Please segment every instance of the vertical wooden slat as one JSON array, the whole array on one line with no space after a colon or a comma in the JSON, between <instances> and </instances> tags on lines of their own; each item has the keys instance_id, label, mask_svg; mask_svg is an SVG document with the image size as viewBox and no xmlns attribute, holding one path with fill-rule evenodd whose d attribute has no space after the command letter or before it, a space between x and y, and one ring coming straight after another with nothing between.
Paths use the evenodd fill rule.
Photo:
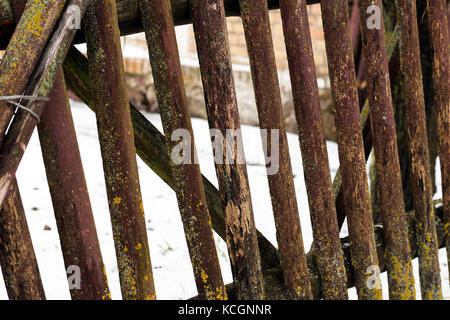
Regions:
<instances>
[{"instance_id":1,"label":"vertical wooden slat","mask_svg":"<svg viewBox=\"0 0 450 320\"><path fill-rule=\"evenodd\" d=\"M10 194L6 199L0 212L0 263L8 296L10 300L45 300L45 294L42 283L37 262L33 248L18 187L17 182L14 180L10 187Z\"/></svg>"},{"instance_id":2,"label":"vertical wooden slat","mask_svg":"<svg viewBox=\"0 0 450 320\"><path fill-rule=\"evenodd\" d=\"M347 280L340 240L327 151L323 130L318 88L306 4L305 0L282 0L280 3L284 34L289 65L292 89L302 155L306 186L307 190L314 238L314 251L322 282L324 299L347 299Z\"/></svg>"},{"instance_id":3,"label":"vertical wooden slat","mask_svg":"<svg viewBox=\"0 0 450 320\"><path fill-rule=\"evenodd\" d=\"M312 299L312 294L304 248L290 157L283 115L281 96L280 92L267 3L259 0L239 0L250 62L260 127L268 132L261 136L263 144L267 144L267 150L271 150L271 154L278 151L279 157L277 164L274 159L266 165L268 169L267 174L271 199L275 220L277 240L283 272L285 286L290 296L295 299ZM272 142L273 131L277 131L278 139Z\"/></svg>"},{"instance_id":4,"label":"vertical wooden slat","mask_svg":"<svg viewBox=\"0 0 450 320\"><path fill-rule=\"evenodd\" d=\"M227 129L235 130L240 129L240 124L232 71L229 45L225 17L225 13L223 0L191 0L192 17L196 39L208 118L210 128L220 130L223 136L226 136ZM246 166L235 161L232 164L222 160L223 164L216 163L216 169L225 217L228 249L231 262L234 281L240 293L237 295L242 299L263 299L263 289L261 265L248 180ZM222 146L222 154L227 155L227 148L238 149L233 146L226 146L225 140ZM240 158L244 158L243 153Z\"/></svg>"},{"instance_id":5,"label":"vertical wooden slat","mask_svg":"<svg viewBox=\"0 0 450 320\"><path fill-rule=\"evenodd\" d=\"M73 265L80 267L80 280L81 288L71 288L70 292L73 300L87 299L92 300L101 300L110 299L110 294L92 212L90 201L83 170L79 149L62 71L60 71L38 126L39 137L56 220L66 269Z\"/></svg>"},{"instance_id":6,"label":"vertical wooden slat","mask_svg":"<svg viewBox=\"0 0 450 320\"><path fill-rule=\"evenodd\" d=\"M409 245L408 230L403 198L403 193L394 116L391 92L385 39L384 24L380 15L380 28L373 28L368 21L367 8L374 5L381 9L381 0L360 0L361 27L363 40L363 53L367 66L368 88L368 96L370 108L370 115L375 153L376 167L378 187L384 232L386 255L385 259L388 272L389 292L390 299L399 300L406 300L415 299L415 286L412 272L411 255Z\"/></svg>"},{"instance_id":7,"label":"vertical wooden slat","mask_svg":"<svg viewBox=\"0 0 450 320\"><path fill-rule=\"evenodd\" d=\"M430 40L433 51L433 81L435 93L435 115L437 119L439 146L439 151L441 174L443 202L444 230L446 238L447 257L448 267L450 273L450 64L449 47L450 41L445 0L428 0L428 6L429 24Z\"/></svg>"},{"instance_id":8,"label":"vertical wooden slat","mask_svg":"<svg viewBox=\"0 0 450 320\"><path fill-rule=\"evenodd\" d=\"M44 0L42 1L28 1L23 14L8 45L6 52L0 63L0 96L4 96L22 94L37 62L52 31L59 17L66 0ZM0 101L0 135L3 136L13 115L14 109L8 105L6 101ZM39 15L39 19L35 18Z\"/></svg>"},{"instance_id":9,"label":"vertical wooden slat","mask_svg":"<svg viewBox=\"0 0 450 320\"><path fill-rule=\"evenodd\" d=\"M28 101L22 102L23 106L31 111L18 110L13 120L10 125L6 136L2 145L0 156L0 208L3 203L8 193L11 184L15 176L16 171L25 151L38 120L45 106L45 101ZM18 93L39 98L44 98L48 96L53 86L57 73L61 67L70 45L75 35L76 29L69 27L74 17L74 11L66 9L51 37L48 44L42 54L38 64L35 68L32 76L29 80L25 90ZM77 6L80 10L80 15L84 15L87 0L71 0L69 4Z\"/></svg>"},{"instance_id":10,"label":"vertical wooden slat","mask_svg":"<svg viewBox=\"0 0 450 320\"><path fill-rule=\"evenodd\" d=\"M428 142L426 125L425 106L422 80L416 6L416 0L396 0L397 21L400 25L400 51L401 69L404 79L405 119L407 134L409 155L411 162L411 181L414 207L417 220L416 233L419 256L419 269L422 299L442 299L442 295L438 254L438 245L434 217L434 209L433 205Z\"/></svg>"},{"instance_id":11,"label":"vertical wooden slat","mask_svg":"<svg viewBox=\"0 0 450 320\"><path fill-rule=\"evenodd\" d=\"M110 212L123 299L152 299L156 298L145 223L145 219L139 181L135 150L133 129L131 125L130 111L127 96L115 1L111 0L93 0L87 8L84 28L87 38L90 76L92 80L99 136Z\"/></svg>"},{"instance_id":12,"label":"vertical wooden slat","mask_svg":"<svg viewBox=\"0 0 450 320\"><path fill-rule=\"evenodd\" d=\"M339 156L341 167L343 195L351 243L352 263L355 269L355 281L359 299L381 299L383 295L378 285L367 285L373 280L379 280L375 271L378 266L369 196L362 134L359 123L360 114L351 40L349 26L348 5L346 0L322 0L321 5L326 47L333 99L335 106L335 119L338 136Z\"/></svg>"},{"instance_id":13,"label":"vertical wooden slat","mask_svg":"<svg viewBox=\"0 0 450 320\"><path fill-rule=\"evenodd\" d=\"M199 296L205 299L227 299L225 287L223 282L212 230L211 223L199 166L195 161L196 157L196 151L193 133L183 81L170 2L169 0L141 0L140 4L144 29L146 34L156 92L166 139L167 151L170 157L174 148L180 141L172 141L171 137L176 130L183 129L190 134L190 143L186 141L190 150L190 163L172 164L171 169L181 215Z\"/></svg>"}]
</instances>

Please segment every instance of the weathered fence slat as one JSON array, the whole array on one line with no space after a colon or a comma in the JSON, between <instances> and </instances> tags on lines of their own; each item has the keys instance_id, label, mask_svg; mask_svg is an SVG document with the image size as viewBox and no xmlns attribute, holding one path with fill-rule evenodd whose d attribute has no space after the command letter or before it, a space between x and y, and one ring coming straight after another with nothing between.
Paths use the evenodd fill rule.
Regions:
<instances>
[{"instance_id":1,"label":"weathered fence slat","mask_svg":"<svg viewBox=\"0 0 450 320\"><path fill-rule=\"evenodd\" d=\"M45 105L45 101L27 101L22 104L32 112L32 113L19 110L9 128L3 144L0 155L0 207L6 197L10 185L30 139L37 122L36 116L40 116ZM62 65L68 49L75 33L74 29L68 27L69 23L73 18L74 12L66 9L50 39L47 46L42 54L25 91L25 95L35 97L44 98L48 96L53 86L58 71ZM83 14L87 1L83 0L72 0L71 4L80 7L80 13Z\"/></svg>"},{"instance_id":2,"label":"weathered fence slat","mask_svg":"<svg viewBox=\"0 0 450 320\"><path fill-rule=\"evenodd\" d=\"M84 27L87 38L90 77L95 85L92 87L97 118L97 124L102 155L106 186L121 286L122 296L125 300L140 299L156 299L143 207L135 150L133 131L131 124L130 111L127 96L115 1L111 0L93 0L87 9Z\"/></svg>"},{"instance_id":3,"label":"weathered fence slat","mask_svg":"<svg viewBox=\"0 0 450 320\"><path fill-rule=\"evenodd\" d=\"M343 194L351 243L352 263L355 269L357 293L360 299L382 299L379 277L373 272L378 266L370 205L362 134L359 122L360 115L352 48L349 26L348 5L346 0L324 0L321 4L326 47L333 100L335 105L335 119L338 136L339 156L341 167ZM374 285L368 286L373 277L376 281Z\"/></svg>"},{"instance_id":4,"label":"weathered fence slat","mask_svg":"<svg viewBox=\"0 0 450 320\"><path fill-rule=\"evenodd\" d=\"M92 300L103 300L110 299L110 294L108 286L91 206L83 170L82 163L64 80L63 72L61 70L58 75L38 126L39 137L55 216L66 269L78 267L80 272L80 287L69 288L73 300L87 299Z\"/></svg>"},{"instance_id":5,"label":"weathered fence slat","mask_svg":"<svg viewBox=\"0 0 450 320\"><path fill-rule=\"evenodd\" d=\"M281 99L268 10L266 1L252 0L240 0L241 13L248 50L254 88L260 128L267 131L261 134L263 146L266 146L266 153L271 152L271 162L266 164L268 181L276 228L276 234L284 280L284 284L289 295L294 299L311 299L312 297L300 222L286 131L284 123ZM274 152L278 152L278 159L273 159ZM271 137L276 131L275 140Z\"/></svg>"},{"instance_id":6,"label":"weathered fence slat","mask_svg":"<svg viewBox=\"0 0 450 320\"><path fill-rule=\"evenodd\" d=\"M244 154L240 141L240 132L237 131L237 147L234 143L234 139L225 138L230 130L240 130L240 124L232 71L223 0L191 0L192 17L199 59L208 118L210 128L217 130L221 133L222 137L218 135L212 141L212 145L217 144L216 154L228 155L230 150L234 151L234 157L230 159L218 159L215 164L222 200L222 204L225 215L226 233L227 242L234 280L242 299L263 299L263 289L261 265L254 219Z\"/></svg>"},{"instance_id":7,"label":"weathered fence slat","mask_svg":"<svg viewBox=\"0 0 450 320\"><path fill-rule=\"evenodd\" d=\"M314 240L313 248L322 283L324 299L347 299L347 282L343 257L340 240L327 151L323 130L318 88L312 48L311 38L307 14L306 4L304 0L280 0L282 20L290 73L295 112L298 125L299 138L302 155L304 172L309 204Z\"/></svg>"},{"instance_id":8,"label":"weathered fence slat","mask_svg":"<svg viewBox=\"0 0 450 320\"><path fill-rule=\"evenodd\" d=\"M411 162L411 183L414 208L417 220L416 231L419 250L419 269L422 299L442 299L442 295L436 231L434 219L434 211L430 170L430 164L423 89L421 67L416 8L416 0L396 0L397 21L400 25L400 51L401 69L404 79L405 120L408 142L408 149Z\"/></svg>"},{"instance_id":9,"label":"weathered fence slat","mask_svg":"<svg viewBox=\"0 0 450 320\"><path fill-rule=\"evenodd\" d=\"M184 130L189 136L182 135L183 139L189 139L183 142L188 149L188 159L182 157L186 160L171 166L172 174L185 233L198 292L203 299L226 299L227 297L223 281L213 234L199 165L195 162L197 158L193 133L183 81L172 14L169 0L141 0L140 4L144 29L145 29L156 92L166 139L167 150L168 154L172 155L174 148L180 143L177 138L174 142L171 137L179 130Z\"/></svg>"},{"instance_id":10,"label":"weathered fence slat","mask_svg":"<svg viewBox=\"0 0 450 320\"><path fill-rule=\"evenodd\" d=\"M37 262L33 248L22 202L16 180L14 180L10 187L10 192L4 203L2 210L0 212L0 263L8 296L10 300L45 300L45 294L42 283Z\"/></svg>"},{"instance_id":11,"label":"weathered fence slat","mask_svg":"<svg viewBox=\"0 0 450 320\"><path fill-rule=\"evenodd\" d=\"M171 175L170 167L173 165L167 150L165 137L160 133L158 129L154 126L130 103L132 123L134 128L135 136L136 152L145 163L165 182L175 191L175 184ZM69 53L64 65L66 80L71 90L81 99L95 112L92 94L90 93L91 82L88 76L87 59L77 49L72 48ZM221 200L220 192L206 177L202 176L207 202L213 228L222 239L226 240L226 232L224 215ZM258 243L261 255L261 261L263 268L269 269L279 264L276 248L257 230Z\"/></svg>"},{"instance_id":12,"label":"weathered fence slat","mask_svg":"<svg viewBox=\"0 0 450 320\"><path fill-rule=\"evenodd\" d=\"M384 232L386 251L386 262L388 274L389 292L390 299L405 300L415 299L415 289L409 244L407 223L403 198L403 193L394 116L391 92L384 28L381 15L378 27L368 20L367 13L369 6L377 6L381 8L381 0L360 0L361 29L363 40L363 54L367 67L368 94L373 142L375 153L377 179Z\"/></svg>"},{"instance_id":13,"label":"weathered fence slat","mask_svg":"<svg viewBox=\"0 0 450 320\"><path fill-rule=\"evenodd\" d=\"M450 39L448 25L448 19L445 2L441 0L428 0L429 29L431 45L433 50L433 81L435 93L435 115L437 119L439 146L439 152L441 172L443 203L444 221L445 227L448 269L450 274L450 59L449 45Z\"/></svg>"},{"instance_id":14,"label":"weathered fence slat","mask_svg":"<svg viewBox=\"0 0 450 320\"><path fill-rule=\"evenodd\" d=\"M122 36L142 32L143 30L138 4L139 0L117 0L117 12L119 20L119 25ZM0 28L0 50L4 49L14 29L14 23L11 11L9 8L9 2L13 2L13 0L0 0L0 26L4 27L4 29ZM189 0L171 0L171 4L173 9L173 14L175 25L183 25L192 23L189 9ZM226 12L226 16L239 16L240 14L238 0L224 0ZM275 9L279 8L279 0L266 0L270 9ZM85 36L81 29L75 37L75 43L85 42ZM307 5L320 3L320 0L307 0Z\"/></svg>"}]
</instances>

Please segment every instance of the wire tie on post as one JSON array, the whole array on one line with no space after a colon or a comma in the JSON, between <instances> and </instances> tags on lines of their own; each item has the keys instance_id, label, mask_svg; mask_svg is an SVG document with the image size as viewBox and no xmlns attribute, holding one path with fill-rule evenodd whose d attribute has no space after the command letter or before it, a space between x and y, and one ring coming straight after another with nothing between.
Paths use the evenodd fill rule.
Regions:
<instances>
[{"instance_id":1,"label":"wire tie on post","mask_svg":"<svg viewBox=\"0 0 450 320\"><path fill-rule=\"evenodd\" d=\"M49 98L43 97L34 96L20 95L14 95L12 96L0 96L0 101L5 101L27 112L33 116L37 121L39 124L40 120L40 116L35 112L31 109L20 104L12 100L19 99L21 99L31 101L49 101Z\"/></svg>"}]
</instances>

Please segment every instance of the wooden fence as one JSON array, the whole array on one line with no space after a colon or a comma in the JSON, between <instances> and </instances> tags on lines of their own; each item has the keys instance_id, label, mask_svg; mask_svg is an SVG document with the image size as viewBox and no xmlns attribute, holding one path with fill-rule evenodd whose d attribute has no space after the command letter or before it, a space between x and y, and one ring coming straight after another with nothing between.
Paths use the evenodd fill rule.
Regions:
<instances>
[{"instance_id":1,"label":"wooden fence","mask_svg":"<svg viewBox=\"0 0 450 320\"><path fill-rule=\"evenodd\" d=\"M314 62L306 7L314 0L116 0L29 0L0 0L0 47L7 48L0 65L0 203L2 207L0 223L0 262L9 299L46 299L29 233L15 175L32 133L37 126L66 269L75 265L80 269L81 288L70 290L73 299L110 299L110 295L66 90L66 85L95 112L96 116L122 294L123 299L156 299L136 159L136 154L176 192L199 299L348 299L347 288L355 285L359 299L382 299L382 290L388 290L390 299L416 299L411 259L418 256L422 299L443 299L437 248L445 246L450 254L450 145L450 95L449 36L446 0L428 0L428 13L434 82L435 110L438 132L444 204L436 210L433 202L416 7L415 0L396 0L396 27L387 35L380 15L381 0L361 0L350 18L347 0L321 0L321 7L338 139L340 168L332 182L323 130ZM230 129L237 130L240 126L226 25L226 16L238 14L242 18L250 61L259 122L266 150L279 149L279 163L267 164L269 186L276 228L278 250L256 229L245 161L215 162L219 190L202 175L198 164L174 28L176 24L193 23L209 125L224 138ZM310 252L305 253L284 121L268 11L275 8L281 10L314 241ZM122 57L119 36L145 30L164 132L160 133L127 99ZM396 71L404 75L405 121L407 132L414 211L405 210L390 78ZM373 147L375 154L382 224L374 226L370 204L366 161ZM223 281L212 230L227 242L234 282L226 285ZM365 95L360 93L355 68L355 35L361 36L367 86ZM172 138L181 128L193 138L186 142L191 151L180 164L172 155L181 141ZM244 161L243 149L221 142L222 155L236 150ZM71 44L85 41L88 49L87 59ZM346 217L350 237L341 240L338 233ZM379 272L388 271L388 288L380 287ZM72 26L83 16L82 31ZM361 35L354 27L353 20L361 22ZM275 173L268 171L271 165L277 166Z\"/></svg>"}]
</instances>

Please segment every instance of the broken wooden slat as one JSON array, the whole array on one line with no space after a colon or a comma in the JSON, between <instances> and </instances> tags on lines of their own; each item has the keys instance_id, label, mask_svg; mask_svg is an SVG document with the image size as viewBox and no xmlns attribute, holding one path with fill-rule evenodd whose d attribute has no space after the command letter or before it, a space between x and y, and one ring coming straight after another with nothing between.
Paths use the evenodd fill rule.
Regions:
<instances>
[{"instance_id":1,"label":"broken wooden slat","mask_svg":"<svg viewBox=\"0 0 450 320\"><path fill-rule=\"evenodd\" d=\"M141 0L140 5L143 23L146 34L156 92L166 139L167 151L170 156L175 148L180 142L171 138L177 130L184 130L190 139L184 142L190 155L187 163L173 164L171 169L190 256L199 295L204 299L226 299L227 297L223 281L213 234L199 165L195 162L197 158L195 143L182 76L174 26L170 4L169 0Z\"/></svg>"},{"instance_id":2,"label":"broken wooden slat","mask_svg":"<svg viewBox=\"0 0 450 320\"><path fill-rule=\"evenodd\" d=\"M215 163L216 171L222 198L222 204L225 215L226 236L234 280L239 287L242 299L263 299L263 290L261 265L248 180L244 153L239 144L239 137L240 131L238 131L238 146L234 146L234 139L225 139L228 130L240 130L240 124L232 71L223 0L191 0L192 17L199 59L208 118L210 128L217 130L221 133L222 137L218 136L211 142L221 145L215 151L226 156L231 149L238 155L229 161L221 159ZM231 141L233 146L227 146Z\"/></svg>"},{"instance_id":3,"label":"broken wooden slat","mask_svg":"<svg viewBox=\"0 0 450 320\"><path fill-rule=\"evenodd\" d=\"M393 106L392 101L385 37L384 26L381 15L378 21L372 22L368 20L367 12L370 6L377 6L381 12L381 0L360 0L361 27L363 40L363 54L367 67L368 94L373 141L375 152L378 188L380 199L381 214L383 223L386 251L386 262L388 273L389 295L391 300L415 300L415 289L409 244L407 224L403 197L403 193L399 159Z\"/></svg>"},{"instance_id":4,"label":"broken wooden slat","mask_svg":"<svg viewBox=\"0 0 450 320\"><path fill-rule=\"evenodd\" d=\"M299 139L302 153L303 165L313 231L316 259L321 278L323 289L324 299L347 299L346 274L340 240L327 151L324 135L318 89L306 4L304 0L280 0L281 14L289 65L295 112L298 125Z\"/></svg>"},{"instance_id":5,"label":"broken wooden slat","mask_svg":"<svg viewBox=\"0 0 450 320\"><path fill-rule=\"evenodd\" d=\"M428 0L428 7L430 40L433 51L433 81L435 93L435 115L437 120L439 145L439 153L441 172L444 217L448 267L450 273L450 67L449 46L450 40L445 1L439 0Z\"/></svg>"},{"instance_id":6,"label":"broken wooden slat","mask_svg":"<svg viewBox=\"0 0 450 320\"><path fill-rule=\"evenodd\" d=\"M282 108L282 104L270 24L268 7L264 1L254 0L240 0L241 15L247 44L260 128L268 131L261 135L263 146L266 145L266 153L271 152L271 162L266 163L269 187L275 220L277 240L284 279L284 283L289 295L294 299L312 299L305 252L303 242L296 195ZM278 159L273 158L274 153L278 153ZM271 139L276 131L276 140Z\"/></svg>"},{"instance_id":7,"label":"broken wooden slat","mask_svg":"<svg viewBox=\"0 0 450 320\"><path fill-rule=\"evenodd\" d=\"M135 150L134 139L126 88L116 9L114 0L93 0L87 8L84 29L87 36L87 44L89 60L89 71L92 82L96 85L92 87L97 118L97 124L102 155L106 186L121 286L122 296L125 300L140 299L156 299L143 206Z\"/></svg>"},{"instance_id":8,"label":"broken wooden slat","mask_svg":"<svg viewBox=\"0 0 450 320\"><path fill-rule=\"evenodd\" d=\"M10 187L10 192L0 212L0 263L8 296L10 300L45 300L45 295L33 246L28 228L24 210L17 183L14 179Z\"/></svg>"},{"instance_id":9,"label":"broken wooden slat","mask_svg":"<svg viewBox=\"0 0 450 320\"><path fill-rule=\"evenodd\" d=\"M373 231L373 225L369 199L368 184L365 163L363 140L359 122L360 115L352 48L349 26L348 7L346 0L323 0L321 3L323 24L333 100L335 105L335 119L338 136L339 156L342 177L343 195L351 243L352 261L355 269L357 294L360 299L382 299L382 294L379 279L375 271L378 267L378 262ZM373 286L367 284L373 280Z\"/></svg>"},{"instance_id":10,"label":"broken wooden slat","mask_svg":"<svg viewBox=\"0 0 450 320\"><path fill-rule=\"evenodd\" d=\"M110 294L108 286L91 206L83 169L74 126L62 71L60 71L38 126L39 137L51 196L66 270L73 266L79 267L80 273L80 288L69 288L73 300L103 300L110 299Z\"/></svg>"},{"instance_id":11,"label":"broken wooden slat","mask_svg":"<svg viewBox=\"0 0 450 320\"><path fill-rule=\"evenodd\" d=\"M417 19L416 0L396 0L397 20L400 26L400 51L401 69L404 79L405 121L407 133L409 155L411 162L411 184L413 196L414 209L418 222L416 227L417 239L419 247L419 269L422 299L442 299L442 294L435 223L434 222L434 209L433 205L428 142L426 125L424 97L422 79Z\"/></svg>"}]
</instances>

